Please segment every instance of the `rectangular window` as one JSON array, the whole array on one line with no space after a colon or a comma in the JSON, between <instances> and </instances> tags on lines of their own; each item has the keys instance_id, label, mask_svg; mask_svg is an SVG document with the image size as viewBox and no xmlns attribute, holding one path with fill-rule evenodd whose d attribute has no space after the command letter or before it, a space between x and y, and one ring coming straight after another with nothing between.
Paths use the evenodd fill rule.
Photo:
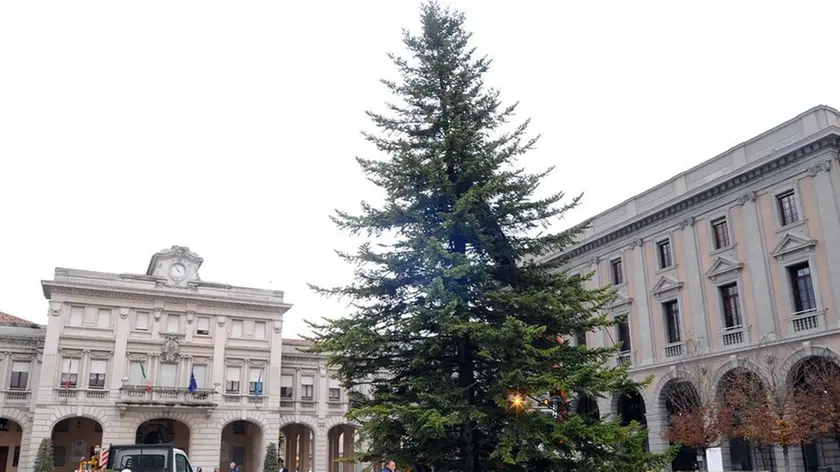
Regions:
<instances>
[{"instance_id":1,"label":"rectangular window","mask_svg":"<svg viewBox=\"0 0 840 472\"><path fill-rule=\"evenodd\" d=\"M139 330L147 330L149 325L149 312L142 311L138 311L136 314L135 324L135 328Z\"/></svg>"},{"instance_id":2,"label":"rectangular window","mask_svg":"<svg viewBox=\"0 0 840 472\"><path fill-rule=\"evenodd\" d=\"M61 387L70 388L76 388L77 386L79 367L80 359L66 358L62 360L62 368L60 381Z\"/></svg>"},{"instance_id":3,"label":"rectangular window","mask_svg":"<svg viewBox=\"0 0 840 472\"><path fill-rule=\"evenodd\" d=\"M231 428L234 435L246 435L248 430L248 423L245 421L235 421L231 424Z\"/></svg>"},{"instance_id":4,"label":"rectangular window","mask_svg":"<svg viewBox=\"0 0 840 472\"><path fill-rule=\"evenodd\" d=\"M143 377L143 369L141 366L141 362L137 361L131 361L129 365L129 379L128 384L133 386L144 385L146 380Z\"/></svg>"},{"instance_id":5,"label":"rectangular window","mask_svg":"<svg viewBox=\"0 0 840 472\"><path fill-rule=\"evenodd\" d=\"M795 192L791 191L777 196L778 208L782 227L799 221L800 219L796 202Z\"/></svg>"},{"instance_id":6,"label":"rectangular window","mask_svg":"<svg viewBox=\"0 0 840 472\"><path fill-rule=\"evenodd\" d=\"M249 337L253 337L254 333L254 321L250 320L245 320L244 323L243 327L244 331L244 335Z\"/></svg>"},{"instance_id":7,"label":"rectangular window","mask_svg":"<svg viewBox=\"0 0 840 472\"><path fill-rule=\"evenodd\" d=\"M720 293L724 318L724 324L726 329L742 328L742 321L740 311L738 287L736 283L733 283L720 287Z\"/></svg>"},{"instance_id":8,"label":"rectangular window","mask_svg":"<svg viewBox=\"0 0 840 472\"><path fill-rule=\"evenodd\" d=\"M624 283L624 277L622 260L619 258L611 262L611 273L614 286L615 285L620 285Z\"/></svg>"},{"instance_id":9,"label":"rectangular window","mask_svg":"<svg viewBox=\"0 0 840 472\"><path fill-rule=\"evenodd\" d=\"M669 268L673 266L672 254L671 249L671 244L669 240L665 240L657 243L657 247L659 266L660 269L664 269Z\"/></svg>"},{"instance_id":10,"label":"rectangular window","mask_svg":"<svg viewBox=\"0 0 840 472\"><path fill-rule=\"evenodd\" d=\"M69 325L76 326L80 326L83 324L84 316L84 307L78 306L71 306L70 310L70 314Z\"/></svg>"},{"instance_id":11,"label":"rectangular window","mask_svg":"<svg viewBox=\"0 0 840 472\"><path fill-rule=\"evenodd\" d=\"M575 334L576 345L579 346L587 346L587 337L585 332L579 332Z\"/></svg>"},{"instance_id":12,"label":"rectangular window","mask_svg":"<svg viewBox=\"0 0 840 472\"><path fill-rule=\"evenodd\" d=\"M263 375L263 368L259 368L251 367L249 370L250 379L249 377L249 393L252 395L262 395L264 391L264 385L265 379Z\"/></svg>"},{"instance_id":13,"label":"rectangular window","mask_svg":"<svg viewBox=\"0 0 840 472\"><path fill-rule=\"evenodd\" d=\"M92 309L85 309L83 319L83 324L89 326L95 326L97 322L97 318L98 310Z\"/></svg>"},{"instance_id":14,"label":"rectangular window","mask_svg":"<svg viewBox=\"0 0 840 472\"><path fill-rule=\"evenodd\" d=\"M281 397L287 399L292 399L294 394L294 375L281 375Z\"/></svg>"},{"instance_id":15,"label":"rectangular window","mask_svg":"<svg viewBox=\"0 0 840 472\"><path fill-rule=\"evenodd\" d=\"M241 371L239 367L235 366L228 366L226 374L226 385L225 389L226 393L231 394L238 394L240 391Z\"/></svg>"},{"instance_id":16,"label":"rectangular window","mask_svg":"<svg viewBox=\"0 0 840 472\"><path fill-rule=\"evenodd\" d=\"M255 322L254 329L254 338L262 340L266 338L266 322Z\"/></svg>"},{"instance_id":17,"label":"rectangular window","mask_svg":"<svg viewBox=\"0 0 840 472\"><path fill-rule=\"evenodd\" d=\"M730 241L728 229L728 224L726 218L721 218L711 222L712 226L714 248L719 249L730 246Z\"/></svg>"},{"instance_id":18,"label":"rectangular window","mask_svg":"<svg viewBox=\"0 0 840 472\"><path fill-rule=\"evenodd\" d=\"M198 317L197 320L196 334L201 335L210 335L210 317Z\"/></svg>"},{"instance_id":19,"label":"rectangular window","mask_svg":"<svg viewBox=\"0 0 840 472\"><path fill-rule=\"evenodd\" d=\"M339 402L341 398L341 391L340 386L338 380L333 378L329 378L328 381L329 388L328 389L328 401L333 402Z\"/></svg>"},{"instance_id":20,"label":"rectangular window","mask_svg":"<svg viewBox=\"0 0 840 472\"><path fill-rule=\"evenodd\" d=\"M300 399L310 401L314 399L314 376L301 376L301 384L302 390Z\"/></svg>"},{"instance_id":21,"label":"rectangular window","mask_svg":"<svg viewBox=\"0 0 840 472\"><path fill-rule=\"evenodd\" d=\"M665 319L667 341L669 344L681 342L681 334L678 302L675 300L663 303L663 308Z\"/></svg>"},{"instance_id":22,"label":"rectangular window","mask_svg":"<svg viewBox=\"0 0 840 472\"><path fill-rule=\"evenodd\" d=\"M107 360L95 359L90 361L89 388L98 389L104 389L105 385L107 366Z\"/></svg>"},{"instance_id":23,"label":"rectangular window","mask_svg":"<svg viewBox=\"0 0 840 472\"><path fill-rule=\"evenodd\" d=\"M167 317L167 333L175 334L180 333L180 315L168 314Z\"/></svg>"},{"instance_id":24,"label":"rectangular window","mask_svg":"<svg viewBox=\"0 0 840 472\"><path fill-rule=\"evenodd\" d=\"M242 337L243 335L243 321L241 320L234 320L232 321L231 332L231 336L234 337Z\"/></svg>"},{"instance_id":25,"label":"rectangular window","mask_svg":"<svg viewBox=\"0 0 840 472\"><path fill-rule=\"evenodd\" d=\"M621 346L620 351L623 352L628 352L632 350L630 331L628 316L625 315L618 318L617 330L617 334L618 342Z\"/></svg>"},{"instance_id":26,"label":"rectangular window","mask_svg":"<svg viewBox=\"0 0 840 472\"><path fill-rule=\"evenodd\" d=\"M192 368L192 374L195 378L197 386L200 389L207 388L206 377L207 379L207 365L203 364L195 364Z\"/></svg>"},{"instance_id":27,"label":"rectangular window","mask_svg":"<svg viewBox=\"0 0 840 472\"><path fill-rule=\"evenodd\" d=\"M110 309L99 309L97 315L97 319L96 326L99 328L107 329L111 327L111 317L112 313Z\"/></svg>"},{"instance_id":28,"label":"rectangular window","mask_svg":"<svg viewBox=\"0 0 840 472\"><path fill-rule=\"evenodd\" d=\"M808 263L803 263L788 268L790 276L792 288L794 305L794 312L797 313L816 310L817 309L813 284L810 268Z\"/></svg>"},{"instance_id":29,"label":"rectangular window","mask_svg":"<svg viewBox=\"0 0 840 472\"><path fill-rule=\"evenodd\" d=\"M160 368L160 372L159 385L163 387L177 387L177 364L173 363L162 363Z\"/></svg>"},{"instance_id":30,"label":"rectangular window","mask_svg":"<svg viewBox=\"0 0 840 472\"><path fill-rule=\"evenodd\" d=\"M12 369L10 385L10 389L17 390L26 390L28 386L28 380L31 363L29 362L20 362L16 361L12 363Z\"/></svg>"}]
</instances>

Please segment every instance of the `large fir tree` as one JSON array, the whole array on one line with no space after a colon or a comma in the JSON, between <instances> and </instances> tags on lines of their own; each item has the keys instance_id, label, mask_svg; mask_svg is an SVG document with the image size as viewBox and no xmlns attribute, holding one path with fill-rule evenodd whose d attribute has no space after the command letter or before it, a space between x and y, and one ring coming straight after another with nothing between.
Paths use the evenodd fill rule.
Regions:
<instances>
[{"instance_id":1,"label":"large fir tree","mask_svg":"<svg viewBox=\"0 0 840 472\"><path fill-rule=\"evenodd\" d=\"M421 456L438 471L640 471L663 464L664 457L644 453L644 431L609 420L594 421L588 417L562 414L568 404L554 404L556 416L528 408L527 400L539 401L553 391L606 396L639 386L628 380L626 369L606 367L615 350L586 348L558 342L558 338L606 327L610 322L597 311L612 296L608 290L586 290L583 278L560 271L561 260L538 264L540 256L569 247L580 234L580 227L555 234L542 234L545 228L578 204L578 197L567 201L561 193L538 199L534 191L547 172L529 173L515 166L517 158L532 149L537 139L527 137L527 122L507 128L516 107L501 105L498 92L484 86L483 78L491 62L471 49L463 15L429 2L422 7L422 32L403 35L409 57L391 56L402 79L383 82L397 98L384 113L367 113L381 132L364 136L387 157L381 160L358 159L369 179L385 191L386 201L378 206L363 203L358 215L339 211L334 218L339 227L370 239L355 253L340 256L358 267L353 285L318 291L351 299L352 315L314 325L314 351L327 353L345 386L353 389L367 383L367 394L355 396L349 416L361 423L369 449L357 459L372 463L390 457L407 466Z\"/></svg>"}]
</instances>

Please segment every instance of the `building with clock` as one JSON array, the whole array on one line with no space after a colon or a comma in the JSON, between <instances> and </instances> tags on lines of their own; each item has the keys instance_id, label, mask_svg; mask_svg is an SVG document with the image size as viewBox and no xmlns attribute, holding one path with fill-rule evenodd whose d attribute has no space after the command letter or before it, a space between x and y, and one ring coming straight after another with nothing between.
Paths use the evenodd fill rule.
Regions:
<instances>
[{"instance_id":1,"label":"building with clock","mask_svg":"<svg viewBox=\"0 0 840 472\"><path fill-rule=\"evenodd\" d=\"M305 352L306 342L282 338L283 317L290 308L282 291L239 287L201 280L199 272L203 259L185 247L175 246L153 255L145 273L109 273L57 268L53 279L42 281L43 292L48 301L49 318L46 327L0 316L0 347L6 350L0 366L7 382L0 407L0 465L0 470L30 470L39 444L43 438L53 438L56 472L72 472L97 446L120 443L171 443L187 452L193 468L201 467L207 472L235 461L243 472L259 472L267 443L281 441L281 457L305 471L349 471L354 467L332 461L355 449L355 429L344 421L348 398L328 371L322 357Z\"/></svg>"}]
</instances>

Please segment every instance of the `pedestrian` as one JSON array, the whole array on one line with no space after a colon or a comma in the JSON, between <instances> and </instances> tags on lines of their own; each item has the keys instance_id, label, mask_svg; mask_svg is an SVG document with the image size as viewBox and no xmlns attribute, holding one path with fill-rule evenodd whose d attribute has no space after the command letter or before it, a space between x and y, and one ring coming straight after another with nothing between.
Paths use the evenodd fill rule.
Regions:
<instances>
[{"instance_id":1,"label":"pedestrian","mask_svg":"<svg viewBox=\"0 0 840 472\"><path fill-rule=\"evenodd\" d=\"M390 460L386 462L385 467L382 472L396 472L396 463L394 460Z\"/></svg>"},{"instance_id":2,"label":"pedestrian","mask_svg":"<svg viewBox=\"0 0 840 472\"><path fill-rule=\"evenodd\" d=\"M229 472L240 472L240 470L236 463L235 462L231 462L230 464L230 468Z\"/></svg>"},{"instance_id":3,"label":"pedestrian","mask_svg":"<svg viewBox=\"0 0 840 472\"><path fill-rule=\"evenodd\" d=\"M280 469L279 467L279 472L288 472L288 470L285 466L283 458L279 459L279 463Z\"/></svg>"}]
</instances>

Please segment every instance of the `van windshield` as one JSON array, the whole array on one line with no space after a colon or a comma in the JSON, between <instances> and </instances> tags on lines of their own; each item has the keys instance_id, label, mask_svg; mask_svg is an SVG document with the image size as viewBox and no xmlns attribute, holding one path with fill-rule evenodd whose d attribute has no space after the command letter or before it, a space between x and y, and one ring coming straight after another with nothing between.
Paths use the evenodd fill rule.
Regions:
<instances>
[{"instance_id":1,"label":"van windshield","mask_svg":"<svg viewBox=\"0 0 840 472\"><path fill-rule=\"evenodd\" d=\"M167 449L157 450L153 448L141 448L131 449L121 449L115 452L115 456L112 463L112 468L119 470L129 469L133 472L147 472L162 471L166 470L167 462Z\"/></svg>"}]
</instances>

